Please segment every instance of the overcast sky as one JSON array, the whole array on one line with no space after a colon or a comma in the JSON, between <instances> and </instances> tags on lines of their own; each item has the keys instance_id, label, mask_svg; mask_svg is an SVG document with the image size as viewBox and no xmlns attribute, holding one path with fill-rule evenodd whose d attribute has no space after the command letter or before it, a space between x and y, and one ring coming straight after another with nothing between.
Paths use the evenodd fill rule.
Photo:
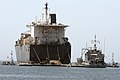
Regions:
<instances>
[{"instance_id":1,"label":"overcast sky","mask_svg":"<svg viewBox=\"0 0 120 80\"><path fill-rule=\"evenodd\" d=\"M86 42L89 48L91 46L91 41L92 39L93 41L95 33L97 35L97 39L101 41L101 43L102 44L98 45L105 53L105 58L107 62L110 62L111 60L111 56L114 51L115 55L115 60L119 62L120 62L120 0L0 0L0 60L5 60L7 56L10 56L10 51L13 50L14 54L13 53L15 61L16 60L15 47L14 47L16 39L17 41L20 36L20 33L27 31L26 25L30 23L35 20L36 16L37 16L39 20L41 18L44 6L45 3L48 2L51 12L55 12L57 15L57 21L61 23L63 23L69 25L69 28L66 29L66 37L68 37L70 42L71 42L72 48L72 62L75 62L77 57L80 57L81 53L81 49L86 47ZM104 46L105 43L105 48Z\"/></svg>"}]
</instances>

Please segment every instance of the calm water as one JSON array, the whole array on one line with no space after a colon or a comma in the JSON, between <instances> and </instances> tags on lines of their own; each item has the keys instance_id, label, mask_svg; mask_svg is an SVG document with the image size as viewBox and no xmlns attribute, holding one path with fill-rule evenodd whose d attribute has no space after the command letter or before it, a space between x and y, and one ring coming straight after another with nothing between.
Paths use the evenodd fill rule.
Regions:
<instances>
[{"instance_id":1,"label":"calm water","mask_svg":"<svg viewBox=\"0 0 120 80\"><path fill-rule=\"evenodd\" d=\"M64 67L48 67L32 66L34 67L27 66L29 67L25 66L12 66L0 65L0 80L120 80L120 68L101 68L103 69L99 68L86 68Z\"/></svg>"}]
</instances>

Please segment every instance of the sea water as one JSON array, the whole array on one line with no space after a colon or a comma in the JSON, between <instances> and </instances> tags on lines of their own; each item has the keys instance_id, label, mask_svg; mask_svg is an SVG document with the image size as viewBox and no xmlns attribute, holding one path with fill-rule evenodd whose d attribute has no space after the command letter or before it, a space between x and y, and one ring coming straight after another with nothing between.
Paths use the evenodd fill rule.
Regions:
<instances>
[{"instance_id":1,"label":"sea water","mask_svg":"<svg viewBox=\"0 0 120 80\"><path fill-rule=\"evenodd\" d=\"M48 66L12 66L4 65L0 65L0 80L120 80L120 68L88 68L72 67L56 67L50 66L52 67Z\"/></svg>"}]
</instances>

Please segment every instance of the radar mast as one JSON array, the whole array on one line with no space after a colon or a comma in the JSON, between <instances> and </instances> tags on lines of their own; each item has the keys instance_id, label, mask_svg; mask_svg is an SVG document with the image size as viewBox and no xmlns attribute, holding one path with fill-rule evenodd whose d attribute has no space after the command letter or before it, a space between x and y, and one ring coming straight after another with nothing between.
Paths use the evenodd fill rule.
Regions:
<instances>
[{"instance_id":1,"label":"radar mast","mask_svg":"<svg viewBox=\"0 0 120 80\"><path fill-rule=\"evenodd\" d=\"M100 43L100 42L96 40L96 35L95 35L94 39L95 37L94 41L93 39L92 42L94 45L94 49L97 50L97 43L101 44Z\"/></svg>"}]
</instances>

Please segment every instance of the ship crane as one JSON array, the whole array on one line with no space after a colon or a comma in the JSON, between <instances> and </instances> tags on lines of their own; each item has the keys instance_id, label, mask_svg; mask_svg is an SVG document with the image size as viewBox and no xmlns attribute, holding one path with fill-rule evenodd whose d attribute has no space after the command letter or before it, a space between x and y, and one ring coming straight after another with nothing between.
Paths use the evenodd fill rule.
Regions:
<instances>
[{"instance_id":1,"label":"ship crane","mask_svg":"<svg viewBox=\"0 0 120 80\"><path fill-rule=\"evenodd\" d=\"M83 59L83 54L87 53L85 52L88 51L87 46L87 42L86 44L86 48L82 48L81 53L81 59Z\"/></svg>"}]
</instances>

